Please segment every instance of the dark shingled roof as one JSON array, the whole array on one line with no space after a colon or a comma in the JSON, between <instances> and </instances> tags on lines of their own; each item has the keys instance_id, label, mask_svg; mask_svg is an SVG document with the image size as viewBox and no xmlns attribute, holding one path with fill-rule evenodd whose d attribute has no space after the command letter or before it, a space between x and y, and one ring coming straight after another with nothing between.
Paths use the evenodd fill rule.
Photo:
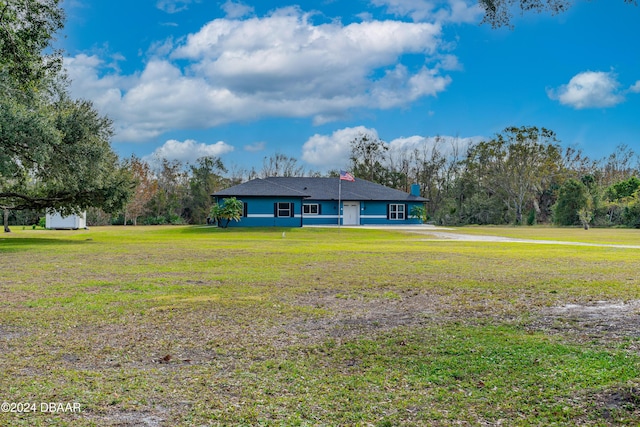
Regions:
<instances>
[{"instance_id":1,"label":"dark shingled roof","mask_svg":"<svg viewBox=\"0 0 640 427\"><path fill-rule=\"evenodd\" d=\"M315 200L337 200L339 191L339 178L295 177L271 177L262 179L255 179L212 194L217 197L297 197ZM411 195L402 191L392 189L376 183L357 178L353 182L342 180L341 200L366 201L406 201L425 202L425 198Z\"/></svg>"}]
</instances>

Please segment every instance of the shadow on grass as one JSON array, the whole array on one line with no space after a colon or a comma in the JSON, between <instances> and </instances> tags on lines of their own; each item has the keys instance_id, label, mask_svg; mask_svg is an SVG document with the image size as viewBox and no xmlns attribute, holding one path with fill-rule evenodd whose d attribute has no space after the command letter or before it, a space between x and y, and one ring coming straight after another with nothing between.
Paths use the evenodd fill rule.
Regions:
<instances>
[{"instance_id":1,"label":"shadow on grass","mask_svg":"<svg viewBox=\"0 0 640 427\"><path fill-rule=\"evenodd\" d=\"M212 225L196 225L178 229L180 234L240 234L263 233L281 234L284 232L290 232L302 229L301 228L275 227L231 227L223 228Z\"/></svg>"},{"instance_id":2,"label":"shadow on grass","mask_svg":"<svg viewBox=\"0 0 640 427\"><path fill-rule=\"evenodd\" d=\"M78 240L66 239L38 238L13 238L15 237L5 238L0 235L0 253L5 252L15 252L46 247L61 246L80 245L93 243L93 239Z\"/></svg>"}]
</instances>

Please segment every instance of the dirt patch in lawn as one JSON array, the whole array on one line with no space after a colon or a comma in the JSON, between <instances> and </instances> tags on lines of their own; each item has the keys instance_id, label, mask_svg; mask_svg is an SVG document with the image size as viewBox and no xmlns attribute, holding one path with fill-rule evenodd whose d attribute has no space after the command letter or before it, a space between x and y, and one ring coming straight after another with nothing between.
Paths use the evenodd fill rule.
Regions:
<instances>
[{"instance_id":1,"label":"dirt patch in lawn","mask_svg":"<svg viewBox=\"0 0 640 427\"><path fill-rule=\"evenodd\" d=\"M87 419L96 423L101 426L134 427L160 427L166 425L163 418L161 418L148 412L119 412L115 413L111 413L105 416L91 415L86 416Z\"/></svg>"},{"instance_id":2,"label":"dirt patch in lawn","mask_svg":"<svg viewBox=\"0 0 640 427\"><path fill-rule=\"evenodd\" d=\"M372 298L360 296L347 297L334 293L307 294L296 299L296 304L329 310L331 315L281 325L270 332L279 337L279 345L289 345L295 342L310 344L329 338L340 338L349 339L376 331L382 332L399 327L440 324L451 322L484 323L488 320L522 324L530 330L554 334L563 334L569 339L580 341L592 340L613 341L640 337L640 301L598 301L591 304L576 304L572 303L551 307L532 308L526 313L509 312L505 313L476 310L472 307L461 309L450 304L452 296L421 292L397 291L388 293L386 297Z\"/></svg>"},{"instance_id":3,"label":"dirt patch in lawn","mask_svg":"<svg viewBox=\"0 0 640 427\"><path fill-rule=\"evenodd\" d=\"M610 388L598 391L590 390L585 390L566 401L566 405L578 405L586 409L584 415L573 420L574 425L632 425L631 420L636 420L640 414L640 388L635 384L631 383L624 386L614 386ZM599 420L595 424L593 420Z\"/></svg>"},{"instance_id":4,"label":"dirt patch in lawn","mask_svg":"<svg viewBox=\"0 0 640 427\"><path fill-rule=\"evenodd\" d=\"M619 302L603 301L599 301L587 305L575 304L567 304L560 306L543 309L532 325L535 329L541 329L551 333L559 333L573 335L585 340L618 340L630 338L638 338L640 334L640 301ZM637 348L638 344L631 344Z\"/></svg>"},{"instance_id":5,"label":"dirt patch in lawn","mask_svg":"<svg viewBox=\"0 0 640 427\"><path fill-rule=\"evenodd\" d=\"M328 339L348 339L369 334L374 331L384 331L403 326L415 326L432 322L436 317L441 318L444 314L439 312L440 297L436 295L418 292L411 290L400 291L396 290L384 293L380 296L375 298L359 295L345 295L334 292L323 292L306 294L295 299L294 304L329 311L331 315L296 321L275 328L280 338L280 345L291 345L290 339L305 344L313 344Z\"/></svg>"}]
</instances>

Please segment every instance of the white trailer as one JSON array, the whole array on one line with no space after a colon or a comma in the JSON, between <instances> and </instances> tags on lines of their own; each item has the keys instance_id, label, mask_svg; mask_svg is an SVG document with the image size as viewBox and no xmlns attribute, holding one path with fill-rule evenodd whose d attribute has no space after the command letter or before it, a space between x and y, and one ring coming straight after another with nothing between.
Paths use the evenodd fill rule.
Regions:
<instances>
[{"instance_id":1,"label":"white trailer","mask_svg":"<svg viewBox=\"0 0 640 427\"><path fill-rule=\"evenodd\" d=\"M82 228L87 228L86 223L86 212L76 215L62 216L59 212L46 213L46 223L45 227L48 229L55 229L59 230L66 229L71 229L76 230Z\"/></svg>"}]
</instances>

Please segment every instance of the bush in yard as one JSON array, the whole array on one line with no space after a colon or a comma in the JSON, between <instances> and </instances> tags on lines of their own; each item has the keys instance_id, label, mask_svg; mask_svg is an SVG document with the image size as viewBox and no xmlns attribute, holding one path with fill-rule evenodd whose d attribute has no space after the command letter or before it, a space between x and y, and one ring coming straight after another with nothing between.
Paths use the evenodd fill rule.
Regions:
<instances>
[{"instance_id":1,"label":"bush in yard","mask_svg":"<svg viewBox=\"0 0 640 427\"><path fill-rule=\"evenodd\" d=\"M633 197L629 198L629 202L625 207L623 213L623 220L625 224L630 227L636 228L640 228L640 189L634 193Z\"/></svg>"},{"instance_id":2,"label":"bush in yard","mask_svg":"<svg viewBox=\"0 0 640 427\"><path fill-rule=\"evenodd\" d=\"M590 214L591 206L587 187L580 181L573 179L568 179L560 188L557 201L553 208L554 216L554 223L565 226L581 224L586 227L585 220L589 221L591 216Z\"/></svg>"},{"instance_id":3,"label":"bush in yard","mask_svg":"<svg viewBox=\"0 0 640 427\"><path fill-rule=\"evenodd\" d=\"M536 224L536 213L535 209L530 209L527 218L527 225L531 226Z\"/></svg>"},{"instance_id":4,"label":"bush in yard","mask_svg":"<svg viewBox=\"0 0 640 427\"><path fill-rule=\"evenodd\" d=\"M223 200L222 204L217 204L211 208L211 217L217 221L220 227L224 228L228 227L230 221L240 221L243 213L243 202L233 197L231 198L227 198Z\"/></svg>"},{"instance_id":5,"label":"bush in yard","mask_svg":"<svg viewBox=\"0 0 640 427\"><path fill-rule=\"evenodd\" d=\"M425 206L413 206L410 213L411 218L419 219L423 223L424 223L428 220L428 216L427 211Z\"/></svg>"}]
</instances>

